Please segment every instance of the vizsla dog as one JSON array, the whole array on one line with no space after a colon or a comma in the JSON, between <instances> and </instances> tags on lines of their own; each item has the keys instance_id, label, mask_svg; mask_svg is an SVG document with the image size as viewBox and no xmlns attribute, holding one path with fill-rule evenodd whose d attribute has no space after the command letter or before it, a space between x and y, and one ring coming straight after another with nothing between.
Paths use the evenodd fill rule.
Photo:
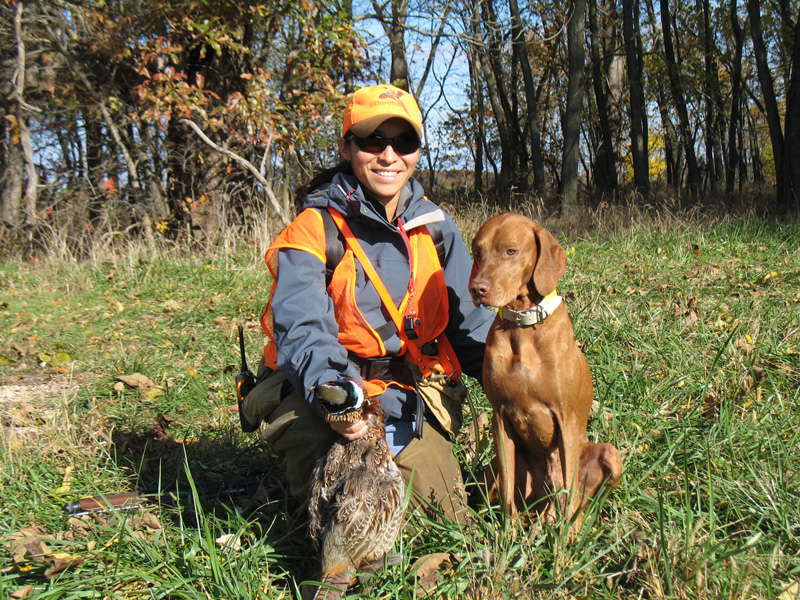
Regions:
<instances>
[{"instance_id":1,"label":"vizsla dog","mask_svg":"<svg viewBox=\"0 0 800 600\"><path fill-rule=\"evenodd\" d=\"M531 508L552 518L556 512L552 494L557 494L564 516L573 518L572 531L580 527L586 507L605 482L607 491L614 488L622 473L619 451L611 444L589 442L586 430L593 397L593 387L589 366L574 337L573 328L565 306L556 292L556 285L566 268L566 252L550 233L525 216L509 213L489 219L479 230L473 242L474 265L469 290L475 303L497 308L498 314L488 335L483 371L483 385L494 411L492 425L497 451L493 465L496 476L496 491L502 506L510 516Z\"/></svg>"}]
</instances>

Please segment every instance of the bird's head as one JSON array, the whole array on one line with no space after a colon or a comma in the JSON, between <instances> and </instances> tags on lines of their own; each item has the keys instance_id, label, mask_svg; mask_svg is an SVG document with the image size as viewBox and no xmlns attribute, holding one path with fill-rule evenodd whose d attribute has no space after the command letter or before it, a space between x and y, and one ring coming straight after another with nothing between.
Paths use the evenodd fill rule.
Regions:
<instances>
[{"instance_id":1,"label":"bird's head","mask_svg":"<svg viewBox=\"0 0 800 600\"><path fill-rule=\"evenodd\" d=\"M348 378L316 385L313 390L320 406L325 412L325 417L328 422L345 421L353 422L361 419L363 415L371 413L374 403L368 397L362 384L356 380Z\"/></svg>"}]
</instances>

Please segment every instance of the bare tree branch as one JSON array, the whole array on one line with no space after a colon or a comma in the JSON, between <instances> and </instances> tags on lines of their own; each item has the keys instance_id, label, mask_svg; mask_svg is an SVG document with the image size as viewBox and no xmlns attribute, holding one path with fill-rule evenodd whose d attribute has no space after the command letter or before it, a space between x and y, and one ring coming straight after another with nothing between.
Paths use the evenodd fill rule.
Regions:
<instances>
[{"instance_id":1,"label":"bare tree branch","mask_svg":"<svg viewBox=\"0 0 800 600\"><path fill-rule=\"evenodd\" d=\"M195 122L185 118L180 120L190 127L198 136L202 141L214 150L234 160L240 164L253 174L260 183L264 186L266 194L273 208L285 226L290 225L290 220L277 199L268 181L264 176L251 162L228 149L220 146L208 137Z\"/></svg>"}]
</instances>

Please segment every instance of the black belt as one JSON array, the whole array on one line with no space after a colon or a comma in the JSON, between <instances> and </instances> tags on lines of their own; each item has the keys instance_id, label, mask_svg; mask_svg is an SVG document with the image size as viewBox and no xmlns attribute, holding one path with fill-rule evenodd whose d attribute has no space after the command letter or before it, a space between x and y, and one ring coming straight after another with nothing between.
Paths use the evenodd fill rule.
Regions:
<instances>
[{"instance_id":1,"label":"black belt","mask_svg":"<svg viewBox=\"0 0 800 600\"><path fill-rule=\"evenodd\" d=\"M364 358L349 352L349 360L356 366L363 380L378 380L388 382L394 382L413 387L417 400L414 431L417 437L421 439L424 419L425 404L418 390L416 381L407 361L404 356L391 356L371 358Z\"/></svg>"}]
</instances>

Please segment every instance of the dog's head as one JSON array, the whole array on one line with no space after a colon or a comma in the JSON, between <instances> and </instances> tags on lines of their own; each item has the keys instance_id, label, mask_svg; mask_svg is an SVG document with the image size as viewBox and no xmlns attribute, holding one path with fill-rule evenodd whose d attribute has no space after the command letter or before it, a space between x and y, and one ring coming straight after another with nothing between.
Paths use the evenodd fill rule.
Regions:
<instances>
[{"instance_id":1,"label":"dog's head","mask_svg":"<svg viewBox=\"0 0 800 600\"><path fill-rule=\"evenodd\" d=\"M529 300L535 302L555 290L557 283L566 270L566 252L550 233L527 217L512 212L490 218L479 230L474 239L472 247L474 263L470 280L470 292L475 305L507 306L518 300Z\"/></svg>"}]
</instances>

